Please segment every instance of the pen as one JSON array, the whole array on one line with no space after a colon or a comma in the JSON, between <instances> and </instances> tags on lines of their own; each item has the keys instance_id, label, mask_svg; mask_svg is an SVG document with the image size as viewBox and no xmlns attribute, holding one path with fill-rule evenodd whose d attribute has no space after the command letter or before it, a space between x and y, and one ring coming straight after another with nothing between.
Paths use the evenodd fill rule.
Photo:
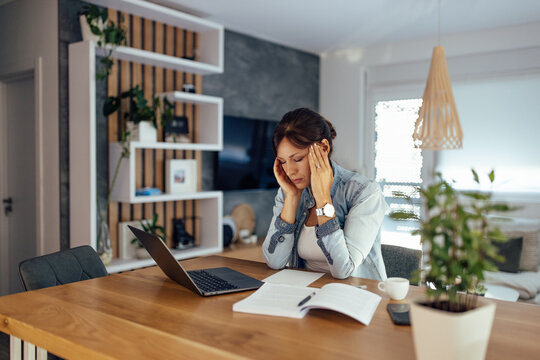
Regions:
<instances>
[{"instance_id":1,"label":"pen","mask_svg":"<svg viewBox=\"0 0 540 360\"><path fill-rule=\"evenodd\" d=\"M358 288L363 289L367 289L367 285L361 285L357 286Z\"/></svg>"},{"instance_id":2,"label":"pen","mask_svg":"<svg viewBox=\"0 0 540 360\"><path fill-rule=\"evenodd\" d=\"M312 296L316 294L314 291L313 293L312 293L299 302L297 306L301 306L305 304L306 302L310 300Z\"/></svg>"}]
</instances>

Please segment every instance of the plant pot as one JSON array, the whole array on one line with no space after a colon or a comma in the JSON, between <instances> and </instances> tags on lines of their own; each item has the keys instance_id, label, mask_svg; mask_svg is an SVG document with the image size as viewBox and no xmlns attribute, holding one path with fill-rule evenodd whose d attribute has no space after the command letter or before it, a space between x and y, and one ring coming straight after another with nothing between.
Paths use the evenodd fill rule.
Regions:
<instances>
[{"instance_id":1,"label":"plant pot","mask_svg":"<svg viewBox=\"0 0 540 360\"><path fill-rule=\"evenodd\" d=\"M137 259L147 259L151 258L150 254L148 252L145 248L137 247L135 250L135 255Z\"/></svg>"},{"instance_id":2,"label":"plant pot","mask_svg":"<svg viewBox=\"0 0 540 360\"><path fill-rule=\"evenodd\" d=\"M482 299L478 299L477 307L468 311L457 313L444 311L421 305L422 300L411 302L410 307L411 323L415 349L417 359L436 359L440 360L449 359L484 359L488 344L495 311L495 303Z\"/></svg>"},{"instance_id":3,"label":"plant pot","mask_svg":"<svg viewBox=\"0 0 540 360\"><path fill-rule=\"evenodd\" d=\"M92 33L86 19L85 15L80 15L79 19L81 28L82 37L83 41L93 41L95 45L96 44L97 44L99 40L99 36ZM100 20L100 25L102 25L101 18Z\"/></svg>"},{"instance_id":4,"label":"plant pot","mask_svg":"<svg viewBox=\"0 0 540 360\"><path fill-rule=\"evenodd\" d=\"M152 142L157 142L157 130L150 121L142 121L137 124L130 121L128 121L126 125L127 129L131 134L131 141Z\"/></svg>"}]
</instances>

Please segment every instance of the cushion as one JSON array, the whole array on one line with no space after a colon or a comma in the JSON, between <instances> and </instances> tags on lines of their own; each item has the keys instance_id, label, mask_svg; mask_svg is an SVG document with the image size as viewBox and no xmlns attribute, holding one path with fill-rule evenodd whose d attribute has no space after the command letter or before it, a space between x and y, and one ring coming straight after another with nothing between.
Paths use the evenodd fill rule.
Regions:
<instances>
[{"instance_id":1,"label":"cushion","mask_svg":"<svg viewBox=\"0 0 540 360\"><path fill-rule=\"evenodd\" d=\"M520 270L525 271L538 271L538 267L540 264L540 220L508 217L495 217L495 216L490 219L494 225L498 226L507 237L512 238L523 237L523 242L520 263Z\"/></svg>"},{"instance_id":2,"label":"cushion","mask_svg":"<svg viewBox=\"0 0 540 360\"><path fill-rule=\"evenodd\" d=\"M499 271L507 272L516 273L520 271L520 263L522 252L523 237L517 237L513 238L509 238L506 242L493 242L493 244L498 250L498 254L506 258L500 262L494 259L491 259L497 267Z\"/></svg>"}]
</instances>

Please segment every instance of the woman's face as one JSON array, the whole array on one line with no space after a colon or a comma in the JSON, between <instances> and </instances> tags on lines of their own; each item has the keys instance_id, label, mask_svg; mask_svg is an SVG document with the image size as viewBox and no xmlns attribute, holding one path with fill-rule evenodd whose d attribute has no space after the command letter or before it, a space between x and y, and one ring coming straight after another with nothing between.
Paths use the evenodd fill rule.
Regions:
<instances>
[{"instance_id":1,"label":"woman's face","mask_svg":"<svg viewBox=\"0 0 540 360\"><path fill-rule=\"evenodd\" d=\"M299 148L294 145L285 137L280 143L277 148L277 158L286 174L294 185L299 189L304 189L310 185L311 175L309 163L309 148Z\"/></svg>"}]
</instances>

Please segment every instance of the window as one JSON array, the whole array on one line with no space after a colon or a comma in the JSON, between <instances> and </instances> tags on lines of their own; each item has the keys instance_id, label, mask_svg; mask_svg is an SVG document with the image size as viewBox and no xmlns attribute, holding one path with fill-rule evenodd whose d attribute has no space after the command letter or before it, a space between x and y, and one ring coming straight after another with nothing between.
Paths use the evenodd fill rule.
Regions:
<instances>
[{"instance_id":1,"label":"window","mask_svg":"<svg viewBox=\"0 0 540 360\"><path fill-rule=\"evenodd\" d=\"M399 209L406 210L411 210L420 215L421 207L420 197L417 193L412 204L392 195L394 191L400 191L409 194L413 193L416 186L422 185L422 167L424 161L421 150L414 148L412 135L419 108L422 103L422 99L408 99L406 100L382 101L377 102L375 108L375 179L381 186L387 203L391 212ZM418 221L395 221L386 217L383 223L381 237L383 243L420 249L420 237L410 235L411 231L419 227Z\"/></svg>"}]
</instances>

